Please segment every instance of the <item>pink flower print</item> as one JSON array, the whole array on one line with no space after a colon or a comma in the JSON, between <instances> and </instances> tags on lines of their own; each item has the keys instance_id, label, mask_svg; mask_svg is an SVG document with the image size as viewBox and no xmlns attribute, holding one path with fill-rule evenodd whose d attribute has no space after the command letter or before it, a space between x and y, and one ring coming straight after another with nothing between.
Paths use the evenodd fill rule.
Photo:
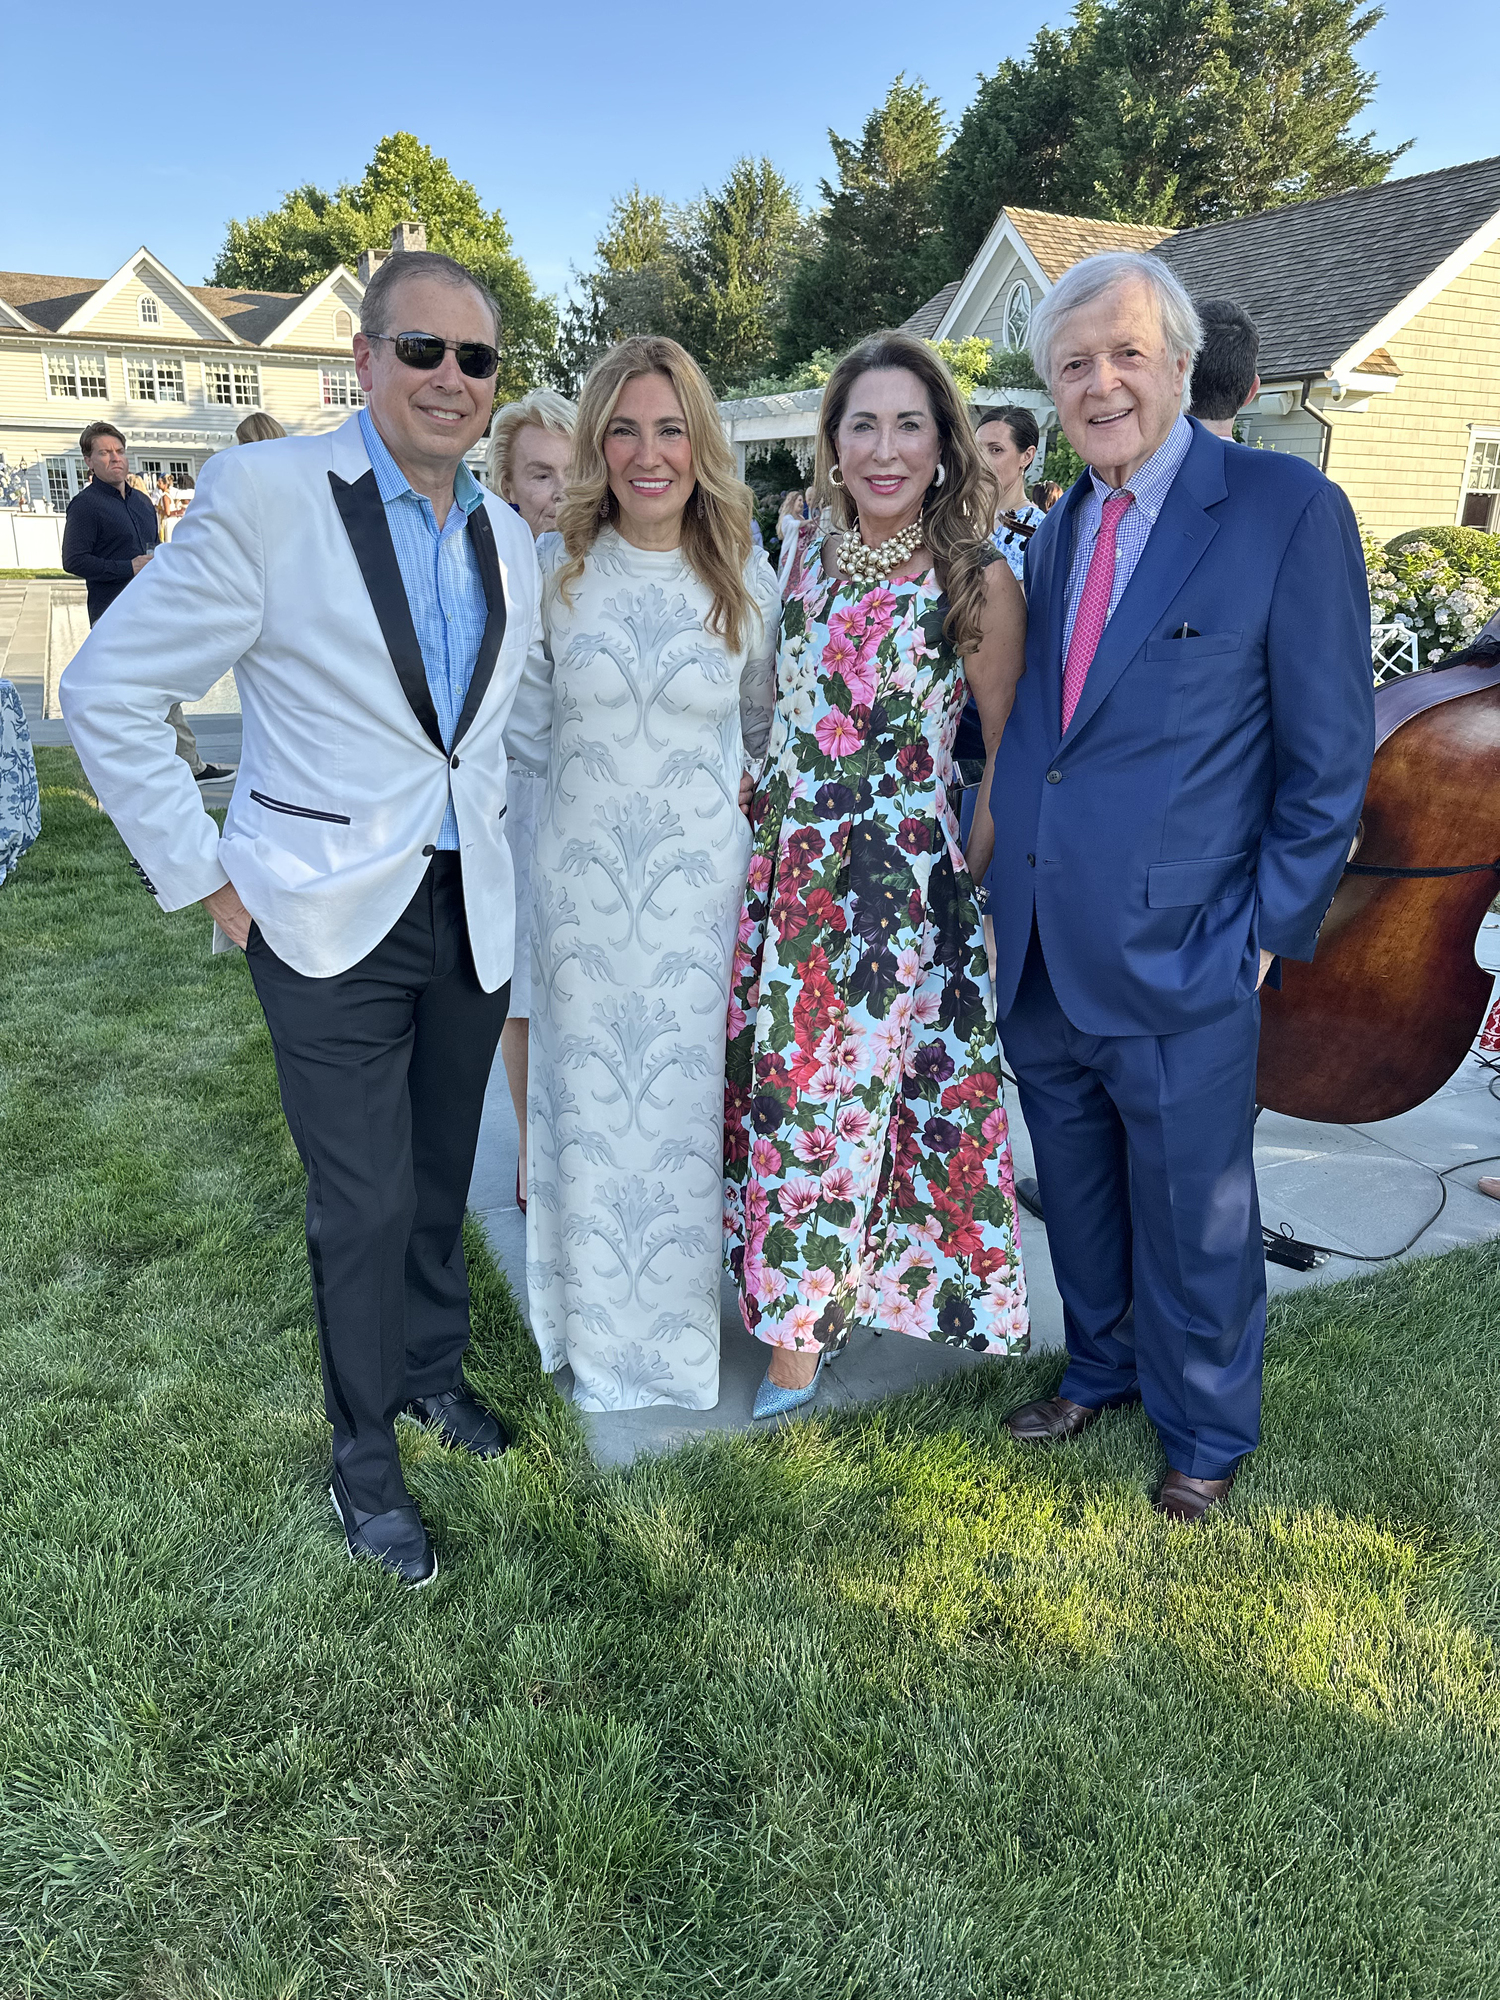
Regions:
<instances>
[{"instance_id":1,"label":"pink flower print","mask_svg":"<svg viewBox=\"0 0 1500 2000\"><path fill-rule=\"evenodd\" d=\"M783 1320L784 1331L792 1337L792 1343L798 1346L820 1346L816 1331L818 1312L811 1304L797 1304Z\"/></svg>"},{"instance_id":2,"label":"pink flower print","mask_svg":"<svg viewBox=\"0 0 1500 2000\"><path fill-rule=\"evenodd\" d=\"M782 1156L778 1148L769 1140L763 1137L755 1139L751 1148L751 1164L753 1172L760 1178L770 1178L780 1173L782 1162Z\"/></svg>"},{"instance_id":3,"label":"pink flower print","mask_svg":"<svg viewBox=\"0 0 1500 2000\"><path fill-rule=\"evenodd\" d=\"M870 1113L861 1105L852 1105L841 1108L835 1119L835 1128L839 1137L845 1141L856 1142L863 1139L869 1131L871 1123Z\"/></svg>"},{"instance_id":4,"label":"pink flower print","mask_svg":"<svg viewBox=\"0 0 1500 2000\"><path fill-rule=\"evenodd\" d=\"M819 1183L805 1176L793 1176L786 1181L779 1191L778 1203L787 1222L795 1226L817 1207L820 1197Z\"/></svg>"},{"instance_id":5,"label":"pink flower print","mask_svg":"<svg viewBox=\"0 0 1500 2000\"><path fill-rule=\"evenodd\" d=\"M924 966L921 952L914 947L908 946L898 954L896 962L896 979L901 986L909 988L915 986L923 976Z\"/></svg>"},{"instance_id":6,"label":"pink flower print","mask_svg":"<svg viewBox=\"0 0 1500 2000\"><path fill-rule=\"evenodd\" d=\"M825 1064L820 1066L804 1088L804 1095L815 1103L827 1103L835 1101L846 1093L847 1081L845 1073L835 1064Z\"/></svg>"},{"instance_id":7,"label":"pink flower print","mask_svg":"<svg viewBox=\"0 0 1500 2000\"><path fill-rule=\"evenodd\" d=\"M867 630L874 632L878 627L878 636L884 636L894 622L899 612L898 600L889 589L882 585L877 587L861 601L859 609L865 621Z\"/></svg>"},{"instance_id":8,"label":"pink flower print","mask_svg":"<svg viewBox=\"0 0 1500 2000\"><path fill-rule=\"evenodd\" d=\"M799 1297L813 1304L820 1303L830 1297L834 1289L835 1273L825 1266L804 1271L797 1288Z\"/></svg>"},{"instance_id":9,"label":"pink flower print","mask_svg":"<svg viewBox=\"0 0 1500 2000\"><path fill-rule=\"evenodd\" d=\"M752 856L749 866L747 881L749 890L756 894L763 894L769 889L772 872L772 866L770 856L762 852Z\"/></svg>"},{"instance_id":10,"label":"pink flower print","mask_svg":"<svg viewBox=\"0 0 1500 2000\"><path fill-rule=\"evenodd\" d=\"M940 1014L942 1001L940 993L928 991L915 996L913 1007L914 1017L921 1025L928 1026L936 1022Z\"/></svg>"},{"instance_id":11,"label":"pink flower print","mask_svg":"<svg viewBox=\"0 0 1500 2000\"><path fill-rule=\"evenodd\" d=\"M788 1280L782 1272L770 1266L762 1266L758 1295L764 1302L771 1303L783 1297L788 1289Z\"/></svg>"},{"instance_id":12,"label":"pink flower print","mask_svg":"<svg viewBox=\"0 0 1500 2000\"><path fill-rule=\"evenodd\" d=\"M747 1024L747 1016L737 999L731 996L727 1014L726 1034L728 1040L734 1040L743 1032Z\"/></svg>"},{"instance_id":13,"label":"pink flower print","mask_svg":"<svg viewBox=\"0 0 1500 2000\"><path fill-rule=\"evenodd\" d=\"M849 668L853 666L857 658L857 648L846 627L841 625L836 629L831 625L829 635L822 650L821 661L824 668L830 672L846 676Z\"/></svg>"},{"instance_id":14,"label":"pink flower print","mask_svg":"<svg viewBox=\"0 0 1500 2000\"><path fill-rule=\"evenodd\" d=\"M996 1147L1003 1143L1007 1136L1007 1121L1003 1106L997 1105L985 1118L981 1127L981 1134L989 1147Z\"/></svg>"},{"instance_id":15,"label":"pink flower print","mask_svg":"<svg viewBox=\"0 0 1500 2000\"><path fill-rule=\"evenodd\" d=\"M816 1126L807 1131L797 1130L792 1136L792 1151L803 1164L820 1168L835 1156L837 1148L836 1136L831 1128Z\"/></svg>"},{"instance_id":16,"label":"pink flower print","mask_svg":"<svg viewBox=\"0 0 1500 2000\"><path fill-rule=\"evenodd\" d=\"M816 724L814 734L820 748L825 756L837 760L852 754L862 746L864 739L863 733L850 717L837 710L829 710Z\"/></svg>"},{"instance_id":17,"label":"pink flower print","mask_svg":"<svg viewBox=\"0 0 1500 2000\"><path fill-rule=\"evenodd\" d=\"M861 646L848 662L841 664L839 670L856 704L871 705L874 700L878 676L877 648L873 642Z\"/></svg>"},{"instance_id":18,"label":"pink flower print","mask_svg":"<svg viewBox=\"0 0 1500 2000\"><path fill-rule=\"evenodd\" d=\"M852 1202L854 1198L854 1183L852 1171L846 1167L833 1167L824 1173L821 1180L822 1198L826 1201Z\"/></svg>"}]
</instances>

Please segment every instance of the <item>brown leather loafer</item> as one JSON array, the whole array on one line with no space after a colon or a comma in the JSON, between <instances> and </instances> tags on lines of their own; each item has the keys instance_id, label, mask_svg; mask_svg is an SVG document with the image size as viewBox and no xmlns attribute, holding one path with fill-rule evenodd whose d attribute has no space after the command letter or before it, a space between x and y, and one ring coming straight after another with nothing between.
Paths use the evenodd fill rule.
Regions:
<instances>
[{"instance_id":1,"label":"brown leather loafer","mask_svg":"<svg viewBox=\"0 0 1500 2000\"><path fill-rule=\"evenodd\" d=\"M1194 1478L1171 1468L1162 1484L1154 1502L1155 1509L1169 1520L1192 1526L1201 1522L1209 1510L1223 1501L1234 1483L1237 1471L1222 1479L1209 1480Z\"/></svg>"},{"instance_id":2,"label":"brown leather loafer","mask_svg":"<svg viewBox=\"0 0 1500 2000\"><path fill-rule=\"evenodd\" d=\"M1023 1442L1062 1442L1078 1436L1103 1414L1102 1408L1080 1405L1061 1396L1025 1404L1013 1411L1004 1421L1013 1438Z\"/></svg>"}]
</instances>

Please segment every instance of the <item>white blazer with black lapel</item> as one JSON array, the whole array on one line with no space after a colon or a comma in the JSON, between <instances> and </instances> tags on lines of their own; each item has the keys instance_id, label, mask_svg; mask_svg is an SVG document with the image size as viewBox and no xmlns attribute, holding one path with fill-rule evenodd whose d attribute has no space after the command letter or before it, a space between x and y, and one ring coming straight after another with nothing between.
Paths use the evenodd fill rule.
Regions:
<instances>
[{"instance_id":1,"label":"white blazer with black lapel","mask_svg":"<svg viewBox=\"0 0 1500 2000\"><path fill-rule=\"evenodd\" d=\"M210 459L178 532L99 623L62 678L62 707L85 770L164 909L181 908L231 881L275 953L307 976L330 976L357 962L389 932L423 878L451 793L459 831L469 931L481 984L493 991L510 976L514 951L514 873L504 831L507 751L532 769L545 768L552 696L541 640L538 575L532 538L515 512L490 494L468 522L489 611L465 706L450 747L443 745L382 504L356 416L332 434L239 447ZM222 836L207 812L163 718L172 701L197 699L232 668L245 723L239 772Z\"/></svg>"}]
</instances>

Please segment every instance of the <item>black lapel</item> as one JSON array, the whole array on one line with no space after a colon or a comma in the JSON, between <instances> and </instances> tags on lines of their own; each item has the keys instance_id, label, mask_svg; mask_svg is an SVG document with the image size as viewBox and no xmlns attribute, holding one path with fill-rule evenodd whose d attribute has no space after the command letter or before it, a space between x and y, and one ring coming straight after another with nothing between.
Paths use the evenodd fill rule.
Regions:
<instances>
[{"instance_id":1,"label":"black lapel","mask_svg":"<svg viewBox=\"0 0 1500 2000\"><path fill-rule=\"evenodd\" d=\"M487 618L466 697L454 735L454 746L462 739L474 720L488 688L505 630L506 612L504 589L493 532L486 507L482 504L468 516L467 531L478 564L487 605Z\"/></svg>"},{"instance_id":2,"label":"black lapel","mask_svg":"<svg viewBox=\"0 0 1500 2000\"><path fill-rule=\"evenodd\" d=\"M390 531L373 468L355 482L345 482L330 470L329 481L398 679L417 720L435 746L446 753Z\"/></svg>"}]
</instances>

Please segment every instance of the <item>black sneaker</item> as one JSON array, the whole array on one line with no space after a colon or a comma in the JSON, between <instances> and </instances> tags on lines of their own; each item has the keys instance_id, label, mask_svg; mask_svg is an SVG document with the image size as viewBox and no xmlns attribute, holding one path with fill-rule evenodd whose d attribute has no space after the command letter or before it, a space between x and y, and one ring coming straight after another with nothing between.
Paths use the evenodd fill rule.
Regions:
<instances>
[{"instance_id":1,"label":"black sneaker","mask_svg":"<svg viewBox=\"0 0 1500 2000\"><path fill-rule=\"evenodd\" d=\"M336 1469L329 1486L330 1498L345 1533L351 1559L370 1558L412 1588L421 1588L434 1579L438 1568L437 1558L414 1504L378 1513L368 1513L354 1506Z\"/></svg>"},{"instance_id":2,"label":"black sneaker","mask_svg":"<svg viewBox=\"0 0 1500 2000\"><path fill-rule=\"evenodd\" d=\"M197 783L201 784L220 781L234 775L238 767L207 763L195 774Z\"/></svg>"},{"instance_id":3,"label":"black sneaker","mask_svg":"<svg viewBox=\"0 0 1500 2000\"><path fill-rule=\"evenodd\" d=\"M406 1406L403 1414L437 1433L444 1444L482 1458L496 1458L508 1448L512 1440L499 1419L461 1383L455 1389L429 1396L413 1398Z\"/></svg>"}]
</instances>

